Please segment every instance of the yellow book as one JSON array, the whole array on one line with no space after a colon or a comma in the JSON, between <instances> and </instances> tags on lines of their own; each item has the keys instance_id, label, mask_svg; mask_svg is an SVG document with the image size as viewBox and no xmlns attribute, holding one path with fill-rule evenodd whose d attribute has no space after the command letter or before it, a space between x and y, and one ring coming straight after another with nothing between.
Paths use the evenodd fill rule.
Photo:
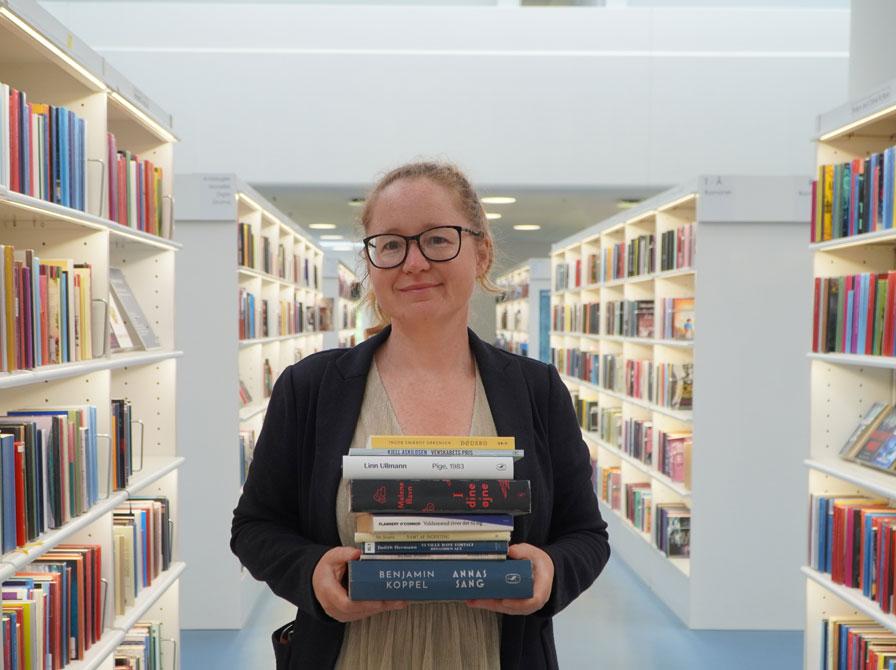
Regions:
<instances>
[{"instance_id":1,"label":"yellow book","mask_svg":"<svg viewBox=\"0 0 896 670\"><path fill-rule=\"evenodd\" d=\"M89 360L93 358L92 347L92 325L91 321L92 301L91 270L89 266L75 266L74 273L80 283L79 304L80 345L79 350L80 360Z\"/></svg>"},{"instance_id":2,"label":"yellow book","mask_svg":"<svg viewBox=\"0 0 896 670\"><path fill-rule=\"evenodd\" d=\"M815 191L815 201L813 204L814 214L815 212L814 221L813 239L817 242L822 241L823 229L824 195L824 167L819 165L818 174Z\"/></svg>"},{"instance_id":3,"label":"yellow book","mask_svg":"<svg viewBox=\"0 0 896 670\"><path fill-rule=\"evenodd\" d=\"M374 542L402 542L451 541L509 541L511 533L507 531L455 531L449 532L403 533L379 533L357 532L353 536L355 543Z\"/></svg>"},{"instance_id":4,"label":"yellow book","mask_svg":"<svg viewBox=\"0 0 896 670\"><path fill-rule=\"evenodd\" d=\"M822 236L819 241L832 239L832 223L833 201L833 165L826 165L821 167L821 175L824 179L817 187L820 191L823 183L823 205L821 214L823 219L822 224Z\"/></svg>"},{"instance_id":5,"label":"yellow book","mask_svg":"<svg viewBox=\"0 0 896 670\"><path fill-rule=\"evenodd\" d=\"M471 449L492 450L515 450L515 437L469 436L425 436L403 435L373 435L368 438L366 448L375 449Z\"/></svg>"}]
</instances>

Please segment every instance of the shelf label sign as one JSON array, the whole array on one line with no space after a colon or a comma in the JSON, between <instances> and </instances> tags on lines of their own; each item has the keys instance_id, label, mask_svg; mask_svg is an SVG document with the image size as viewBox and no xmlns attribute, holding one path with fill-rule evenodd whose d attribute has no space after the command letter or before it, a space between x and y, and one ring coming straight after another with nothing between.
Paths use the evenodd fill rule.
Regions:
<instances>
[{"instance_id":1,"label":"shelf label sign","mask_svg":"<svg viewBox=\"0 0 896 670\"><path fill-rule=\"evenodd\" d=\"M235 204L235 196L233 180L231 175L202 175L200 185L200 199L203 215L209 219L227 220L232 217Z\"/></svg>"}]
</instances>

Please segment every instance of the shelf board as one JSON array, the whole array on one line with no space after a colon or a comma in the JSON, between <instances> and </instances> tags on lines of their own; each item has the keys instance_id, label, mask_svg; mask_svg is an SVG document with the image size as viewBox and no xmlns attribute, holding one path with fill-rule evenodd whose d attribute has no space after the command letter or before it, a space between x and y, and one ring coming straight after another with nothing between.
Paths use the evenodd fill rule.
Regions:
<instances>
[{"instance_id":1,"label":"shelf board","mask_svg":"<svg viewBox=\"0 0 896 670\"><path fill-rule=\"evenodd\" d=\"M43 366L30 370L24 370L6 373L0 373L0 389L14 388L44 382L60 380L89 374L103 370L111 370L153 364L158 362L181 357L184 353L180 351L142 351L113 354L103 358L96 358L86 361Z\"/></svg>"},{"instance_id":2,"label":"shelf board","mask_svg":"<svg viewBox=\"0 0 896 670\"><path fill-rule=\"evenodd\" d=\"M128 497L139 497L140 491L158 481L171 472L179 468L185 461L184 457L173 456L175 457L149 457L145 458L142 471L136 472L132 475L130 480L125 490Z\"/></svg>"},{"instance_id":3,"label":"shelf board","mask_svg":"<svg viewBox=\"0 0 896 670\"><path fill-rule=\"evenodd\" d=\"M110 512L127 500L127 493L123 491L116 491L111 494L109 498L100 501L85 513L72 519L61 527L47 532L38 537L33 543L8 553L0 557L0 582L11 577L18 571L22 570L35 559L54 549L58 545L64 543L74 534Z\"/></svg>"},{"instance_id":4,"label":"shelf board","mask_svg":"<svg viewBox=\"0 0 896 670\"><path fill-rule=\"evenodd\" d=\"M551 336L582 338L597 341L602 341L623 343L627 342L649 346L660 346L682 348L693 348L694 344L694 340L681 340L659 339L643 338L594 334L575 331L550 331Z\"/></svg>"},{"instance_id":5,"label":"shelf board","mask_svg":"<svg viewBox=\"0 0 896 670\"><path fill-rule=\"evenodd\" d=\"M95 670L100 667L107 658L113 654L119 645L123 642L128 632L114 628L107 628L100 639L91 648L85 652L85 656L83 659L72 661L65 666L65 670Z\"/></svg>"},{"instance_id":6,"label":"shelf board","mask_svg":"<svg viewBox=\"0 0 896 670\"><path fill-rule=\"evenodd\" d=\"M689 423L693 421L693 412L690 410L677 410L663 407L613 391L604 388L596 384L583 380L578 379L561 373L561 377L565 382L580 385L602 394L617 398L624 402L636 405L657 413L659 413L685 423Z\"/></svg>"},{"instance_id":7,"label":"shelf board","mask_svg":"<svg viewBox=\"0 0 896 670\"><path fill-rule=\"evenodd\" d=\"M852 462L837 458L828 458L826 459L807 459L803 462L809 468L835 477L842 480L847 481L884 497L896 499L896 475L874 469Z\"/></svg>"},{"instance_id":8,"label":"shelf board","mask_svg":"<svg viewBox=\"0 0 896 670\"><path fill-rule=\"evenodd\" d=\"M265 398L264 400L249 405L240 409L239 414L239 418L240 422L245 422L266 411L269 402L269 398Z\"/></svg>"},{"instance_id":9,"label":"shelf board","mask_svg":"<svg viewBox=\"0 0 896 670\"><path fill-rule=\"evenodd\" d=\"M815 570L807 566L801 568L804 575L856 609L860 611L891 631L896 633L896 616L882 612L876 602L865 597L861 590L848 587L834 583L829 575Z\"/></svg>"},{"instance_id":10,"label":"shelf board","mask_svg":"<svg viewBox=\"0 0 896 670\"><path fill-rule=\"evenodd\" d=\"M823 251L834 251L856 246L880 244L887 244L896 245L896 229L890 228L856 235L813 243L809 245L810 250L814 252Z\"/></svg>"},{"instance_id":11,"label":"shelf board","mask_svg":"<svg viewBox=\"0 0 896 670\"><path fill-rule=\"evenodd\" d=\"M696 275L696 271L691 267L687 267L685 268L681 268L665 271L658 272L654 274L654 279L666 279L687 276Z\"/></svg>"},{"instance_id":12,"label":"shelf board","mask_svg":"<svg viewBox=\"0 0 896 670\"><path fill-rule=\"evenodd\" d=\"M160 574L150 586L144 589L138 594L135 604L125 614L115 618L113 627L126 632L144 617L151 608L176 581L184 571L186 565L182 562L173 562L166 571Z\"/></svg>"},{"instance_id":13,"label":"shelf board","mask_svg":"<svg viewBox=\"0 0 896 670\"><path fill-rule=\"evenodd\" d=\"M691 497L691 491L682 484L673 481L668 477L651 466L626 453L613 445L604 441L595 433L583 429L582 433L585 439L610 452L631 465L660 484L682 497L687 498Z\"/></svg>"},{"instance_id":14,"label":"shelf board","mask_svg":"<svg viewBox=\"0 0 896 670\"><path fill-rule=\"evenodd\" d=\"M835 353L817 353L811 352L806 355L812 360L839 365L896 369L896 357L864 355Z\"/></svg>"},{"instance_id":15,"label":"shelf board","mask_svg":"<svg viewBox=\"0 0 896 670\"><path fill-rule=\"evenodd\" d=\"M606 502L598 497L599 506L603 514L612 514L622 523L620 524L635 536L641 539L648 548L667 561L681 572L686 577L690 578L690 560L686 558L674 558L668 556L653 544L649 534L643 532L638 529L619 511L615 510Z\"/></svg>"},{"instance_id":16,"label":"shelf board","mask_svg":"<svg viewBox=\"0 0 896 670\"><path fill-rule=\"evenodd\" d=\"M53 225L72 225L92 230L107 231L112 235L128 241L167 250L177 250L183 247L180 243L122 225L116 222L98 216L22 194L0 186L0 220L18 222L28 225L48 224Z\"/></svg>"},{"instance_id":17,"label":"shelf board","mask_svg":"<svg viewBox=\"0 0 896 670\"><path fill-rule=\"evenodd\" d=\"M311 336L323 334L324 331L312 331L310 332L306 332L288 335L263 338L256 338L239 340L239 347L240 349L251 346L283 341L293 339L298 339Z\"/></svg>"}]
</instances>

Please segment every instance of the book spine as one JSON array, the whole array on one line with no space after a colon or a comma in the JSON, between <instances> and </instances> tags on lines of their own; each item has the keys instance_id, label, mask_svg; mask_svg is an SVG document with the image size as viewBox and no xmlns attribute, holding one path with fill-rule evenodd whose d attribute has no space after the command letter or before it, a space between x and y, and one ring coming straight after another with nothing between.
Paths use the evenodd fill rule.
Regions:
<instances>
[{"instance_id":1,"label":"book spine","mask_svg":"<svg viewBox=\"0 0 896 670\"><path fill-rule=\"evenodd\" d=\"M443 449L447 448L460 449L507 449L514 450L515 442L514 437L454 436L405 436L375 435L368 438L367 447L373 449Z\"/></svg>"},{"instance_id":2,"label":"book spine","mask_svg":"<svg viewBox=\"0 0 896 670\"><path fill-rule=\"evenodd\" d=\"M529 480L497 480L493 479L471 480L442 480L378 479L357 479L350 482L351 512L425 512L448 513L452 512L524 514L531 512L531 495Z\"/></svg>"},{"instance_id":3,"label":"book spine","mask_svg":"<svg viewBox=\"0 0 896 670\"><path fill-rule=\"evenodd\" d=\"M379 479L434 478L448 476L462 476L466 478L493 478L513 476L513 459L509 457L505 458L483 457L375 457L343 456L343 476L348 479Z\"/></svg>"},{"instance_id":4,"label":"book spine","mask_svg":"<svg viewBox=\"0 0 896 670\"><path fill-rule=\"evenodd\" d=\"M532 566L528 560L496 561L354 561L349 563L349 595L352 600L412 600L419 601L479 599L484 598L531 598L533 589Z\"/></svg>"},{"instance_id":5,"label":"book spine","mask_svg":"<svg viewBox=\"0 0 896 670\"><path fill-rule=\"evenodd\" d=\"M482 449L399 449L389 448L385 449L371 448L353 448L348 451L348 456L406 456L411 457L416 456L439 457L511 457L518 460L524 456L523 450L511 449L513 450L499 449L490 450Z\"/></svg>"},{"instance_id":6,"label":"book spine","mask_svg":"<svg viewBox=\"0 0 896 670\"><path fill-rule=\"evenodd\" d=\"M409 532L413 533L430 532L475 531L513 531L513 521L511 515L382 515L371 515L370 529L374 532Z\"/></svg>"},{"instance_id":7,"label":"book spine","mask_svg":"<svg viewBox=\"0 0 896 670\"><path fill-rule=\"evenodd\" d=\"M443 555L452 554L507 554L509 543L500 541L465 541L423 542L417 541L415 542L364 542L362 549L364 554L377 554L381 555L398 554L408 555L413 554L420 554L424 555L435 554Z\"/></svg>"}]
</instances>

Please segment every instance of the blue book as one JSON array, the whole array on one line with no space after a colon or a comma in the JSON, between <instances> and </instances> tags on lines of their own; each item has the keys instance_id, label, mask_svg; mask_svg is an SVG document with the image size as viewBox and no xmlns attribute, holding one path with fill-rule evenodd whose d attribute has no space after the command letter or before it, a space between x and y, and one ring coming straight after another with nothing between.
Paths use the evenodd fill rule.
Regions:
<instances>
[{"instance_id":1,"label":"blue book","mask_svg":"<svg viewBox=\"0 0 896 670\"><path fill-rule=\"evenodd\" d=\"M454 560L383 560L379 561L352 561L348 563L349 578L348 582L350 598L354 600L399 600L432 601L503 598L531 598L533 591L532 563L527 560L486 561Z\"/></svg>"},{"instance_id":2,"label":"blue book","mask_svg":"<svg viewBox=\"0 0 896 670\"><path fill-rule=\"evenodd\" d=\"M59 128L59 139L57 148L60 156L59 162L60 168L59 180L60 184L60 204L66 206L70 206L69 181L70 164L69 157L68 124L69 117L66 109L60 108L58 112Z\"/></svg>"},{"instance_id":3,"label":"blue book","mask_svg":"<svg viewBox=\"0 0 896 670\"><path fill-rule=\"evenodd\" d=\"M78 209L82 211L86 211L86 203L85 182L86 170L85 166L86 160L86 123L84 118L76 117L77 122L78 138L77 148L78 152L77 170L78 174L77 189L78 199Z\"/></svg>"},{"instance_id":4,"label":"blue book","mask_svg":"<svg viewBox=\"0 0 896 670\"><path fill-rule=\"evenodd\" d=\"M830 538L832 538L833 524L833 506L830 501L828 501L827 508L827 515L825 551L825 566L824 571L830 575L832 568L832 558L831 553Z\"/></svg>"},{"instance_id":5,"label":"blue book","mask_svg":"<svg viewBox=\"0 0 896 670\"><path fill-rule=\"evenodd\" d=\"M2 554L16 549L16 511L15 474L15 450L14 435L4 434L0 436L0 498L2 498L2 507L0 507L0 516L2 516Z\"/></svg>"}]
</instances>

